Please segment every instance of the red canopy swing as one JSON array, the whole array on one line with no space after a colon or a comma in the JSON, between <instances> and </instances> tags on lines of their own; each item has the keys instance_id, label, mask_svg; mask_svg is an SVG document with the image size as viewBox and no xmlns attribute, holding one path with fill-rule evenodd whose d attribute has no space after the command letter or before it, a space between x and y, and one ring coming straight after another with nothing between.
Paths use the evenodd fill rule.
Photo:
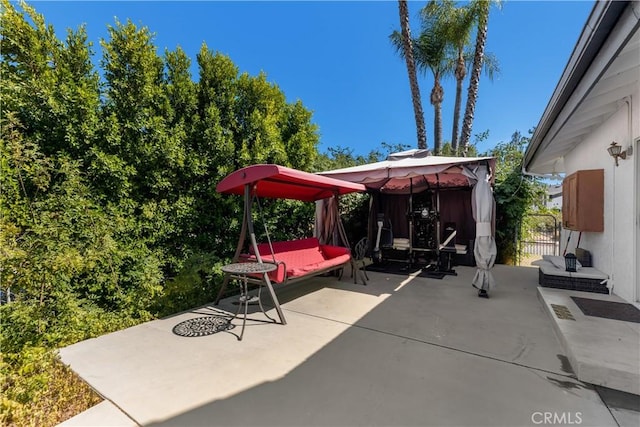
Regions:
<instances>
[{"instance_id":1,"label":"red canopy swing","mask_svg":"<svg viewBox=\"0 0 640 427\"><path fill-rule=\"evenodd\" d=\"M218 184L216 189L219 193L228 194L244 195L244 211L241 231L233 261L238 263L241 259L263 263L262 255L271 255L275 262L284 265L281 271L277 271L272 275L263 272L260 279L267 287L282 324L287 324L272 286L272 280L279 282L290 281L290 277L301 279L343 266L347 262L353 263L348 249L342 253L333 246L322 245L314 238L291 242L279 242L257 245L252 216L252 206L256 197L298 200L308 202L313 202L354 192L367 191L363 184L354 183L301 171L274 164L260 164L246 167L231 173ZM336 221L344 247L349 246L341 221ZM230 278L230 274L225 274L223 284L216 300L216 305L221 298ZM247 230L250 241L250 254L241 254L247 235ZM312 258L320 253L324 253L325 258L316 263ZM335 202L335 210L339 206Z\"/></svg>"}]
</instances>

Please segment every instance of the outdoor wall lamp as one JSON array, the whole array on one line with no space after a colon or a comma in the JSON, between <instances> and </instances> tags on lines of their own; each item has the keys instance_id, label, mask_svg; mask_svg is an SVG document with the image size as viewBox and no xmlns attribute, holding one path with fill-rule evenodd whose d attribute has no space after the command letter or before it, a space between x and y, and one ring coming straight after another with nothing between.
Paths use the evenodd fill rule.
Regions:
<instances>
[{"instance_id":1,"label":"outdoor wall lamp","mask_svg":"<svg viewBox=\"0 0 640 427\"><path fill-rule=\"evenodd\" d=\"M626 159L627 155L627 154L626 150L622 152L622 147L614 141L613 141L607 149L607 150L611 156L615 159L615 164L617 168L618 164L618 158L625 159Z\"/></svg>"}]
</instances>

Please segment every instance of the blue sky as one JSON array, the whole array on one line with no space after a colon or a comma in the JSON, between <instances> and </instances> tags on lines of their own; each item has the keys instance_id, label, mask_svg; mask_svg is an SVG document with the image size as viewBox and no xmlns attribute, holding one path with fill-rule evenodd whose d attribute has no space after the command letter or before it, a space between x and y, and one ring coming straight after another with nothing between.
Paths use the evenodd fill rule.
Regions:
<instances>
[{"instance_id":1,"label":"blue sky","mask_svg":"<svg viewBox=\"0 0 640 427\"><path fill-rule=\"evenodd\" d=\"M416 145L415 124L406 69L389 42L388 35L399 27L398 8L395 1L301 1L240 1L232 2L198 1L187 2L173 1L29 1L55 29L60 38L64 39L67 28L76 29L84 23L96 54L95 63L99 63L100 54L99 39L107 37L107 26L128 19L140 27L146 26L156 35L155 42L159 53L181 46L193 62L203 42L211 49L228 55L241 71L254 75L264 70L269 81L278 85L290 101L301 100L306 107L314 112L313 120L319 127L321 152L328 147L349 147L357 154L366 154L383 143ZM489 130L490 137L477 148L482 152L509 138L516 129L526 135L529 129L536 126L558 81L593 6L593 1L504 1L501 9L494 8L490 16L487 49L497 57L502 72L492 81L481 77L473 134ZM429 74L419 77L429 146L433 145L433 109L428 100L433 81ZM443 140L450 140L455 86L453 79L444 81L445 99L443 106ZM409 1L413 35L419 31L418 11L426 1ZM194 63L193 78L197 81L197 69Z\"/></svg>"}]
</instances>

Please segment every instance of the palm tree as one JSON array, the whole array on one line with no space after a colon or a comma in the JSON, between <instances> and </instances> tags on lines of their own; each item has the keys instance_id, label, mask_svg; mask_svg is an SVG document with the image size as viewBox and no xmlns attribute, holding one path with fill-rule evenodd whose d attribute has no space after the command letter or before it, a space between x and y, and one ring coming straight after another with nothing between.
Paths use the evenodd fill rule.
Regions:
<instances>
[{"instance_id":1,"label":"palm tree","mask_svg":"<svg viewBox=\"0 0 640 427\"><path fill-rule=\"evenodd\" d=\"M475 107L478 91L480 75L483 65L485 47L487 35L490 5L492 1L499 5L499 0L477 0L473 0L469 6L474 12L477 18L477 30L472 69L468 91L466 108L463 123L460 142L459 144L463 151L463 156L467 152L473 123Z\"/></svg>"},{"instance_id":2,"label":"palm tree","mask_svg":"<svg viewBox=\"0 0 640 427\"><path fill-rule=\"evenodd\" d=\"M451 62L448 56L446 41L439 29L437 24L420 35L416 41L415 46L415 58L418 68L426 72L427 69L431 71L434 81L430 96L430 102L434 109L434 154L438 156L441 152L442 142L442 120L441 107L444 97L444 90L441 84L441 80L445 75L450 74L451 70L449 66Z\"/></svg>"},{"instance_id":3,"label":"palm tree","mask_svg":"<svg viewBox=\"0 0 640 427\"><path fill-rule=\"evenodd\" d=\"M444 12L443 17L446 21L447 38L452 47L455 51L455 56L454 63L450 65L453 68L456 81L456 90L453 119L452 130L451 146L453 153L457 153L458 147L458 132L460 120L460 114L462 98L462 86L467 73L466 60L464 52L467 45L469 44L471 31L474 23L474 18L473 9L464 6L457 8L452 0L441 0L442 8Z\"/></svg>"},{"instance_id":4,"label":"palm tree","mask_svg":"<svg viewBox=\"0 0 640 427\"><path fill-rule=\"evenodd\" d=\"M457 56L451 66L454 70L454 74L456 79L456 96L454 109L451 148L454 155L457 155L459 150L458 141L458 132L460 128L460 115L463 81L469 70L473 64L474 51L466 51L461 55ZM490 52L485 52L482 66L484 74L492 81L494 76L500 73L499 62L496 56Z\"/></svg>"},{"instance_id":5,"label":"palm tree","mask_svg":"<svg viewBox=\"0 0 640 427\"><path fill-rule=\"evenodd\" d=\"M446 30L442 20L443 10L438 2L432 1L421 11L422 27L420 35L413 40L413 53L416 66L421 72L431 71L434 79L434 84L430 96L430 101L434 108L434 154L440 154L442 143L442 125L441 106L444 96L444 90L440 82L442 77L452 72L447 47ZM406 58L406 52L401 33L394 31L390 38L398 53Z\"/></svg>"},{"instance_id":6,"label":"palm tree","mask_svg":"<svg viewBox=\"0 0 640 427\"><path fill-rule=\"evenodd\" d=\"M426 131L420 93L418 84L411 36L409 22L409 14L407 0L398 0L400 22L402 34L401 37L407 69L408 73L411 91L417 131L418 149L427 149Z\"/></svg>"}]
</instances>

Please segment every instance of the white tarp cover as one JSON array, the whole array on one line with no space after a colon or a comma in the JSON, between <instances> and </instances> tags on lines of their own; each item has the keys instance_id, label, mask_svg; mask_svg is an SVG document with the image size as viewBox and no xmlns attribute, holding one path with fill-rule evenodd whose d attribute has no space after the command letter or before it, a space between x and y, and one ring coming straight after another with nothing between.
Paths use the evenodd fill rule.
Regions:
<instances>
[{"instance_id":1,"label":"white tarp cover","mask_svg":"<svg viewBox=\"0 0 640 427\"><path fill-rule=\"evenodd\" d=\"M476 222L476 236L474 248L474 254L476 262L478 268L472 282L474 287L488 291L495 287L495 280L490 270L494 265L497 253L497 250L492 230L492 225L494 205L494 201L490 181L491 178L487 170L486 166L480 166L473 174L468 171L470 178L476 181L472 194L472 202L473 216Z\"/></svg>"}]
</instances>

